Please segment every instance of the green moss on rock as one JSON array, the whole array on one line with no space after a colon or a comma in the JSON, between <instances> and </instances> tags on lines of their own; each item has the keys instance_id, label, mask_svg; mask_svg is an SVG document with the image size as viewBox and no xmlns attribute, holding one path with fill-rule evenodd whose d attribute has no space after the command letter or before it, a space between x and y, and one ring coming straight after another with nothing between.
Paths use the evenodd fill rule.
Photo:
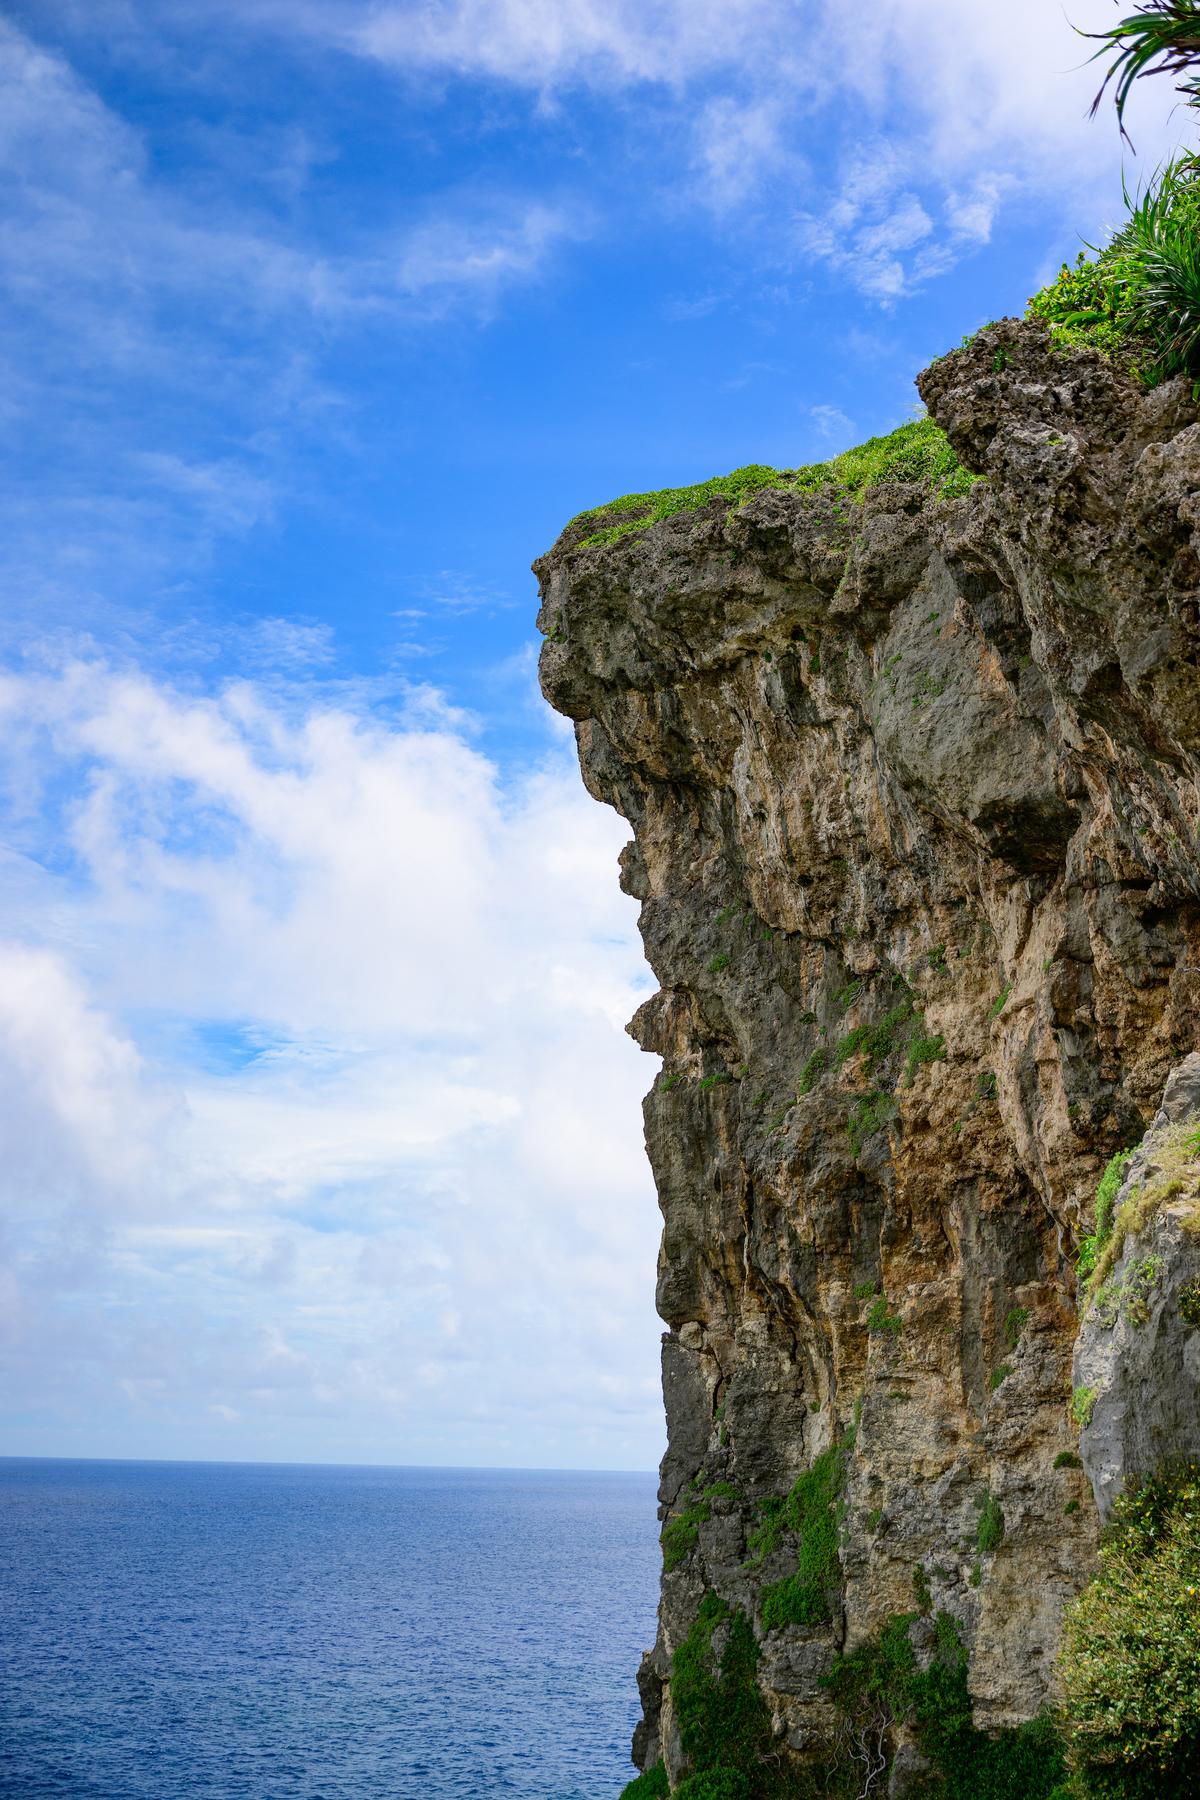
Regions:
<instances>
[{"instance_id":1,"label":"green moss on rock","mask_svg":"<svg viewBox=\"0 0 1200 1800\"><path fill-rule=\"evenodd\" d=\"M944 433L928 418L920 418L846 451L826 462L783 471L764 465L748 465L727 475L682 487L629 494L579 514L570 523L585 530L578 548L610 543L664 519L700 509L719 499L736 508L766 489L808 493L827 492L853 502L886 480L927 484L937 499L963 495L977 479L961 466Z\"/></svg>"}]
</instances>

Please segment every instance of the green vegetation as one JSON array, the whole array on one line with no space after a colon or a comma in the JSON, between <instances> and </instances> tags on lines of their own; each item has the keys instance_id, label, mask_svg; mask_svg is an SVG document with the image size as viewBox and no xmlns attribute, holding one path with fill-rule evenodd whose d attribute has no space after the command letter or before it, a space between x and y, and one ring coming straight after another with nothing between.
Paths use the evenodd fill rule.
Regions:
<instances>
[{"instance_id":1,"label":"green vegetation","mask_svg":"<svg viewBox=\"0 0 1200 1800\"><path fill-rule=\"evenodd\" d=\"M932 1609L932 1596L926 1573L922 1565L916 1564L912 1572L912 1580L915 1597L919 1612L923 1615L928 1615Z\"/></svg>"},{"instance_id":2,"label":"green vegetation","mask_svg":"<svg viewBox=\"0 0 1200 1800\"><path fill-rule=\"evenodd\" d=\"M992 1371L990 1379L990 1386L993 1391L997 1390L1013 1372L1011 1366L1007 1364L1002 1364Z\"/></svg>"},{"instance_id":3,"label":"green vegetation","mask_svg":"<svg viewBox=\"0 0 1200 1800\"><path fill-rule=\"evenodd\" d=\"M1082 1430L1090 1425L1095 1406L1098 1390L1094 1387L1081 1385L1074 1388L1071 1405L1071 1416L1077 1426Z\"/></svg>"},{"instance_id":4,"label":"green vegetation","mask_svg":"<svg viewBox=\"0 0 1200 1800\"><path fill-rule=\"evenodd\" d=\"M666 1800L670 1792L664 1764L660 1761L638 1776L623 1789L619 1800Z\"/></svg>"},{"instance_id":5,"label":"green vegetation","mask_svg":"<svg viewBox=\"0 0 1200 1800\"><path fill-rule=\"evenodd\" d=\"M995 1019L1003 1012L1012 991L1012 981L1006 981L997 997L989 1010L989 1018Z\"/></svg>"},{"instance_id":6,"label":"green vegetation","mask_svg":"<svg viewBox=\"0 0 1200 1800\"><path fill-rule=\"evenodd\" d=\"M1140 195L1126 193L1127 223L1092 258L1081 252L1074 265L1064 264L1056 280L1029 300L1028 316L1045 323L1060 346L1089 345L1126 367L1150 388L1178 373L1200 382L1200 162L1187 155L1165 165Z\"/></svg>"},{"instance_id":7,"label":"green vegetation","mask_svg":"<svg viewBox=\"0 0 1200 1800\"><path fill-rule=\"evenodd\" d=\"M759 1650L750 1624L742 1609L732 1610L711 1590L704 1597L690 1631L674 1653L670 1697L683 1751L691 1766L689 1776L677 1790L677 1800L756 1800L771 1793L769 1767L765 1760L771 1746L769 1715L756 1681ZM726 1627L725 1642L718 1658L714 1653L713 1638L718 1627Z\"/></svg>"},{"instance_id":8,"label":"green vegetation","mask_svg":"<svg viewBox=\"0 0 1200 1800\"><path fill-rule=\"evenodd\" d=\"M890 1312L886 1296L880 1295L872 1306L865 1322L867 1331L874 1334L883 1333L893 1336L899 1335L903 1329L903 1319L898 1315Z\"/></svg>"},{"instance_id":9,"label":"green vegetation","mask_svg":"<svg viewBox=\"0 0 1200 1800\"><path fill-rule=\"evenodd\" d=\"M1132 1148L1117 1153L1109 1161L1096 1191L1094 1211L1094 1231L1082 1241L1076 1267L1077 1280L1085 1281L1093 1274L1102 1251L1111 1233L1113 1211L1117 1195L1133 1152Z\"/></svg>"},{"instance_id":10,"label":"green vegetation","mask_svg":"<svg viewBox=\"0 0 1200 1800\"><path fill-rule=\"evenodd\" d=\"M686 1508L663 1526L660 1536L664 1572L671 1572L682 1564L695 1548L698 1541L699 1526L711 1518L711 1508L703 1498Z\"/></svg>"},{"instance_id":11,"label":"green vegetation","mask_svg":"<svg viewBox=\"0 0 1200 1800\"><path fill-rule=\"evenodd\" d=\"M1082 1467L1081 1461L1077 1454L1067 1449L1058 1453L1054 1459L1053 1468L1058 1469L1065 1468L1078 1469Z\"/></svg>"},{"instance_id":12,"label":"green vegetation","mask_svg":"<svg viewBox=\"0 0 1200 1800\"><path fill-rule=\"evenodd\" d=\"M856 1284L853 1289L853 1297L858 1300L863 1300L871 1298L879 1291L879 1282L869 1281L868 1282Z\"/></svg>"},{"instance_id":13,"label":"green vegetation","mask_svg":"<svg viewBox=\"0 0 1200 1800\"><path fill-rule=\"evenodd\" d=\"M832 1599L840 1582L838 1539L848 1442L826 1449L797 1480L787 1495L764 1502L762 1524L750 1535L751 1567L757 1567L778 1548L786 1535L796 1539L797 1568L792 1575L763 1589L762 1621L765 1632L790 1624L817 1625L831 1618Z\"/></svg>"},{"instance_id":14,"label":"green vegetation","mask_svg":"<svg viewBox=\"0 0 1200 1800\"><path fill-rule=\"evenodd\" d=\"M698 1086L701 1091L707 1091L718 1085L729 1084L734 1078L727 1072L723 1071L714 1073L704 1077L699 1081Z\"/></svg>"},{"instance_id":15,"label":"green vegetation","mask_svg":"<svg viewBox=\"0 0 1200 1800\"><path fill-rule=\"evenodd\" d=\"M808 1058L802 1070L798 1086L798 1097L803 1097L810 1093L829 1065L829 1056L826 1048L818 1047Z\"/></svg>"},{"instance_id":16,"label":"green vegetation","mask_svg":"<svg viewBox=\"0 0 1200 1800\"><path fill-rule=\"evenodd\" d=\"M892 1097L877 1088L859 1100L848 1116L846 1127L853 1153L857 1157L867 1141L896 1116L898 1108Z\"/></svg>"},{"instance_id":17,"label":"green vegetation","mask_svg":"<svg viewBox=\"0 0 1200 1800\"><path fill-rule=\"evenodd\" d=\"M731 960L729 954L721 952L714 955L709 961L707 966L709 973L719 973L729 966Z\"/></svg>"},{"instance_id":18,"label":"green vegetation","mask_svg":"<svg viewBox=\"0 0 1200 1800\"><path fill-rule=\"evenodd\" d=\"M900 1725L909 1725L940 1778L932 1790L947 1800L1049 1800L1067 1774L1062 1740L1056 1721L1048 1714L990 1737L974 1728L968 1685L968 1660L955 1619L942 1610L935 1616L935 1650L928 1669L919 1671L909 1634L917 1614L894 1614L873 1638L847 1655L835 1656L832 1672L824 1681L842 1721L838 1740L839 1762L852 1767L858 1795L880 1793L888 1762L888 1746Z\"/></svg>"},{"instance_id":19,"label":"green vegetation","mask_svg":"<svg viewBox=\"0 0 1200 1800\"><path fill-rule=\"evenodd\" d=\"M1183 1287L1179 1294L1179 1312L1185 1323L1194 1327L1200 1327L1200 1280L1194 1280Z\"/></svg>"},{"instance_id":20,"label":"green vegetation","mask_svg":"<svg viewBox=\"0 0 1200 1800\"><path fill-rule=\"evenodd\" d=\"M988 1490L979 1502L980 1514L976 1531L976 1548L981 1556L994 1553L1002 1542L1005 1528L1004 1516L999 1503Z\"/></svg>"},{"instance_id":21,"label":"green vegetation","mask_svg":"<svg viewBox=\"0 0 1200 1800\"><path fill-rule=\"evenodd\" d=\"M1014 1306L1007 1312L1004 1323L1005 1338L1010 1348L1015 1349L1030 1315L1028 1307Z\"/></svg>"},{"instance_id":22,"label":"green vegetation","mask_svg":"<svg viewBox=\"0 0 1200 1800\"><path fill-rule=\"evenodd\" d=\"M1145 1230L1163 1203L1183 1199L1182 1222L1188 1233L1200 1233L1200 1133L1194 1125L1176 1124L1155 1146L1153 1160L1158 1169L1153 1179L1139 1184L1114 1211L1115 1203L1132 1151L1123 1152L1109 1163L1097 1192L1095 1233L1083 1243L1076 1273L1086 1278L1081 1298L1083 1312L1098 1304L1101 1322L1112 1323L1123 1300L1127 1301L1133 1323L1144 1323L1148 1315L1148 1299L1160 1271L1157 1257L1149 1256L1131 1266L1120 1284L1110 1280L1130 1238Z\"/></svg>"},{"instance_id":23,"label":"green vegetation","mask_svg":"<svg viewBox=\"0 0 1200 1800\"><path fill-rule=\"evenodd\" d=\"M962 468L942 431L926 416L844 452L827 463L813 465L797 470L793 485L802 491L834 490L835 495L856 499L887 480L928 485L937 499L951 498L967 492L977 478Z\"/></svg>"},{"instance_id":24,"label":"green vegetation","mask_svg":"<svg viewBox=\"0 0 1200 1800\"><path fill-rule=\"evenodd\" d=\"M1118 1503L1100 1551L1100 1572L1067 1613L1058 1670L1065 1702L1070 1761L1081 1793L1089 1800L1157 1800L1190 1793L1200 1761L1200 1466L1193 1461L1167 1471Z\"/></svg>"},{"instance_id":25,"label":"green vegetation","mask_svg":"<svg viewBox=\"0 0 1200 1800\"><path fill-rule=\"evenodd\" d=\"M839 1068L853 1057L862 1055L868 1075L907 1039L902 1029L919 1015L911 996L891 1009L877 1023L857 1026L839 1040L834 1051L834 1066Z\"/></svg>"},{"instance_id":26,"label":"green vegetation","mask_svg":"<svg viewBox=\"0 0 1200 1800\"><path fill-rule=\"evenodd\" d=\"M914 1084L918 1068L946 1058L946 1048L943 1034L929 1035L919 1031L909 1041L905 1062L905 1076L908 1087Z\"/></svg>"},{"instance_id":27,"label":"green vegetation","mask_svg":"<svg viewBox=\"0 0 1200 1800\"><path fill-rule=\"evenodd\" d=\"M902 481L926 485L936 500L964 494L977 478L962 468L940 429L927 416L905 424L889 434L875 438L824 463L783 471L762 465L749 465L726 475L684 487L627 495L578 515L570 522L587 530L578 548L610 543L661 520L697 510L719 499L736 508L766 489L828 494L837 502L855 503L884 481Z\"/></svg>"},{"instance_id":28,"label":"green vegetation","mask_svg":"<svg viewBox=\"0 0 1200 1800\"><path fill-rule=\"evenodd\" d=\"M1094 53L1093 61L1110 54L1112 58L1092 107L1093 116L1098 109L1110 84L1115 84L1114 99L1119 123L1123 127L1124 111L1135 81L1156 72L1182 77L1176 88L1192 107L1200 106L1200 74L1191 72L1200 64L1200 7L1195 0L1143 0L1134 11L1103 31L1086 34L1100 41L1102 47Z\"/></svg>"}]
</instances>

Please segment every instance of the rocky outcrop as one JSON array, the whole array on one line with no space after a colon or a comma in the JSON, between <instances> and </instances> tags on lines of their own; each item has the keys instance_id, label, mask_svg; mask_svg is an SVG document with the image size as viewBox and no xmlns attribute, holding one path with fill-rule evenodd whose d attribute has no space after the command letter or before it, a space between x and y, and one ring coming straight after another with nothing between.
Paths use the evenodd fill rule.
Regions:
<instances>
[{"instance_id":1,"label":"rocky outcrop","mask_svg":"<svg viewBox=\"0 0 1200 1800\"><path fill-rule=\"evenodd\" d=\"M1091 352L1060 353L1037 327L1005 322L931 367L918 386L978 485L942 502L920 484L885 483L861 498L771 488L734 510L721 501L596 546L574 525L540 562L543 691L575 723L584 781L634 829L621 866L660 987L630 1028L664 1063L644 1112L664 1223L658 1287L668 1434L660 1497L669 1536L657 1643L643 1670L638 1760L683 1767L667 1675L707 1589L748 1613L762 1647L757 1671L780 1751L799 1761L820 1754L832 1724L821 1674L898 1610L946 1609L961 1625L978 1723L991 1728L1031 1717L1049 1693L1062 1609L1091 1569L1098 1526L1070 1414L1077 1318L1074 1265L1105 1162L1144 1134L1173 1065L1200 1046L1200 789L1200 411L1183 383L1146 394ZM836 1564L803 1587L790 1515L763 1537L763 1509L836 1444L842 1444Z\"/></svg>"},{"instance_id":2,"label":"rocky outcrop","mask_svg":"<svg viewBox=\"0 0 1200 1800\"><path fill-rule=\"evenodd\" d=\"M1107 1517L1115 1500L1130 1486L1185 1457L1200 1458L1200 1055L1191 1055L1173 1073L1150 1131L1130 1159L1113 1208L1117 1240L1110 1247L1111 1267L1099 1267L1086 1307L1074 1355L1075 1407L1082 1425L1081 1454L1101 1516Z\"/></svg>"}]
</instances>

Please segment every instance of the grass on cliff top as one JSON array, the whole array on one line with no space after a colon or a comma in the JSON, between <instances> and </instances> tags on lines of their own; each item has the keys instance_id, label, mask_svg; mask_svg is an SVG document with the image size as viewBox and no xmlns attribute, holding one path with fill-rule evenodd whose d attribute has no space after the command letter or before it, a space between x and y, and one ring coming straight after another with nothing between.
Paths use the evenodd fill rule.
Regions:
<instances>
[{"instance_id":1,"label":"grass on cliff top","mask_svg":"<svg viewBox=\"0 0 1200 1800\"><path fill-rule=\"evenodd\" d=\"M923 417L842 453L828 462L782 471L763 465L749 465L730 474L685 487L628 495L579 514L570 524L593 527L577 548L610 543L668 517L698 510L719 497L735 508L765 489L807 492L830 490L853 501L885 481L926 482L938 499L964 494L977 478L961 467L944 434L929 417Z\"/></svg>"},{"instance_id":2,"label":"grass on cliff top","mask_svg":"<svg viewBox=\"0 0 1200 1800\"><path fill-rule=\"evenodd\" d=\"M1125 193L1128 218L1105 247L1080 253L1074 264L1064 264L1056 279L1030 299L1026 315L1047 325L1054 339L1065 348L1088 345L1125 367L1149 388L1177 374L1188 374L1200 390L1200 160L1187 155L1165 165L1140 194Z\"/></svg>"}]
</instances>

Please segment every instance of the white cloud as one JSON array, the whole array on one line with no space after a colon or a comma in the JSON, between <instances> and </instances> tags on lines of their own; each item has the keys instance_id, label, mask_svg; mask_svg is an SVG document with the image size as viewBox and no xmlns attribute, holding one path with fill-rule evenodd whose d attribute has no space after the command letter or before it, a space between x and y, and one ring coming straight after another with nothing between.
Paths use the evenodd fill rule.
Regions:
<instances>
[{"instance_id":1,"label":"white cloud","mask_svg":"<svg viewBox=\"0 0 1200 1800\"><path fill-rule=\"evenodd\" d=\"M776 0L740 0L733 5L714 0L477 0L432 0L432 4L316 7L308 17L361 52L405 70L429 68L514 82L540 90L576 83L604 87L646 82L678 84L701 72L744 63L748 38L765 32L790 9Z\"/></svg>"},{"instance_id":2,"label":"white cloud","mask_svg":"<svg viewBox=\"0 0 1200 1800\"><path fill-rule=\"evenodd\" d=\"M53 899L34 933L27 909L0 896L0 1194L8 1218L9 1375L55 1421L56 1443L94 1448L88 1417L106 1417L109 1443L129 1449L647 1465L658 1452L651 1284L658 1222L638 1129L638 1100L651 1072L621 1028L647 987L631 913L613 878L623 827L582 795L567 749L505 790L493 767L434 706L395 726L346 710L280 703L247 683L198 701L144 678L82 664L40 677L8 677L0 690L0 735L64 797L60 817L43 823ZM92 1222L81 1256L77 1218L85 1204ZM65 828L73 863L66 873L56 835Z\"/></svg>"},{"instance_id":3,"label":"white cloud","mask_svg":"<svg viewBox=\"0 0 1200 1800\"><path fill-rule=\"evenodd\" d=\"M807 410L815 425L820 436L824 439L844 446L852 443L857 429L844 412L832 404L825 403L810 406Z\"/></svg>"},{"instance_id":4,"label":"white cloud","mask_svg":"<svg viewBox=\"0 0 1200 1800\"><path fill-rule=\"evenodd\" d=\"M989 236L1000 208L1034 198L1062 205L1065 221L1119 208L1121 147L1111 115L1091 124L1085 116L1099 80L1084 33L1112 23L1108 0L1080 0L1065 9L1034 0L880 0L868 28L838 0L698 0L636 5L630 0L447 0L428 5L339 2L309 5L289 22L393 68L407 79L424 73L510 84L546 100L575 87L635 93L651 84L675 101L678 126L657 127L655 137L692 143L672 175L706 205L730 214L783 172L800 204L802 252L829 261L843 279L887 304L944 271ZM1133 128L1143 159L1152 163L1186 128L1171 111L1165 83L1135 95ZM827 201L821 192L839 158L844 167ZM659 180L672 181L668 148ZM258 15L283 20L271 6Z\"/></svg>"},{"instance_id":5,"label":"white cloud","mask_svg":"<svg viewBox=\"0 0 1200 1800\"><path fill-rule=\"evenodd\" d=\"M801 166L786 150L781 130L781 105L777 99L744 102L725 95L707 101L696 120L694 166L697 172L699 190L705 201L721 213L740 204L759 187L766 173L790 162L792 180L800 178Z\"/></svg>"}]
</instances>

